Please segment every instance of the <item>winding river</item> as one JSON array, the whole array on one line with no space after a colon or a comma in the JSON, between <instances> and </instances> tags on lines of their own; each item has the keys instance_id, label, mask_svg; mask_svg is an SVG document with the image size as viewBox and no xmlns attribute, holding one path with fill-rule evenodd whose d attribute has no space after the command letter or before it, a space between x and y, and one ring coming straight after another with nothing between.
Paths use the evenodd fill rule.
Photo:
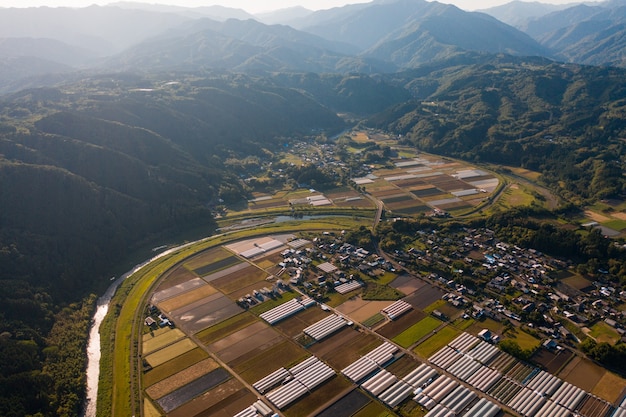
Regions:
<instances>
[{"instance_id":1,"label":"winding river","mask_svg":"<svg viewBox=\"0 0 626 417\"><path fill-rule=\"evenodd\" d=\"M97 301L97 307L93 318L88 341L87 350L87 366L86 370L87 388L86 403L84 407L84 411L81 417L96 417L96 413L100 367L100 359L101 355L100 346L100 337L99 328L108 311L111 300L116 290L123 281L146 265L157 259L170 254L181 249L199 242L226 234L227 233L223 233L188 243L164 251L142 263L137 265L114 281L107 290ZM305 220L317 217L330 217L328 216L306 216L308 219L300 218L296 219L290 216L278 216L270 222L280 222L288 220ZM245 224L242 228L247 228L254 227L255 225Z\"/></svg>"},{"instance_id":2,"label":"winding river","mask_svg":"<svg viewBox=\"0 0 626 417\"><path fill-rule=\"evenodd\" d=\"M97 301L97 305L90 330L87 348L87 366L86 370L87 390L86 403L82 417L95 417L97 402L101 352L100 347L100 337L99 328L108 311L111 300L116 290L123 281L146 265L155 260L168 255L178 250L197 242L192 242L180 246L169 249L136 266L114 281L107 290Z\"/></svg>"}]
</instances>

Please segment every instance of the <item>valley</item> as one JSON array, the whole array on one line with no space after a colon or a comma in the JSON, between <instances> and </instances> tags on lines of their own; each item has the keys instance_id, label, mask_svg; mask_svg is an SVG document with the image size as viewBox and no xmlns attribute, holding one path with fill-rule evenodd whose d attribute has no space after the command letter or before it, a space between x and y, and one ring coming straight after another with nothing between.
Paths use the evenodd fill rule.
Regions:
<instances>
[{"instance_id":1,"label":"valley","mask_svg":"<svg viewBox=\"0 0 626 417\"><path fill-rule=\"evenodd\" d=\"M141 273L136 279L150 283L150 290L123 303L133 317L133 336L142 340L134 346L110 348L122 359L128 355L140 357L127 374L136 381L131 403L114 399L113 410L128 407L146 416L199 414L204 415L260 415L269 409L287 416L314 415L382 415L421 416L453 406L444 400L436 408L410 393L424 390L432 381L408 384L401 397L385 397L385 388L427 368L431 379L456 381L455 389L468 382L458 414L472 416L483 395L503 415L527 415L528 411L498 388L506 382L520 399L550 374L556 384L546 397L533 403L534 410L604 416L619 407L625 380L591 362L576 348L582 339L601 329L619 338L617 331L606 327L602 315L572 314L566 304L572 300L595 300L620 309L615 287L602 298L588 273L579 273L569 258L552 259L531 247L527 250L499 240L491 229L474 228L480 220L501 210L538 208L557 199L532 181L533 172L500 168L498 173L462 162L390 146L389 158L361 166L360 177L350 179L351 187L321 191L309 188L268 194L265 176L254 177L265 189L246 204L220 210L218 222L226 234L207 240L168 263L171 267ZM369 159L363 147L391 145L389 134L355 130L321 148L299 141L275 157L281 161L307 160L329 175L329 165L337 177L347 168L336 159L345 150L343 161ZM442 354L467 339L465 350L492 348L475 371L493 374L488 385L474 385L467 374L459 374L452 362L440 362ZM326 375L302 392L282 398L279 382L261 382L282 368L285 391L291 374L298 381L298 366L315 360ZM357 376L349 368L375 347L393 352L373 368ZM558 398L557 387L575 386L581 394L575 402ZM386 222L371 230L375 209L372 198L384 206ZM316 337L313 328L333 319L339 323ZM393 205L412 200L426 208L418 211ZM479 340L486 328L500 350ZM572 368L582 367L598 376L591 382ZM386 375L389 382L381 389L370 388ZM350 209L341 205L348 199L364 203ZM154 324L145 325L146 316L154 318ZM158 324L164 316L173 324ZM219 380L211 377L221 369Z\"/></svg>"},{"instance_id":2,"label":"valley","mask_svg":"<svg viewBox=\"0 0 626 417\"><path fill-rule=\"evenodd\" d=\"M10 417L209 415L261 414L351 416L474 414L619 416L624 381L626 280L626 123L623 0L556 6L522 1L476 12L429 0L381 0L314 11L298 8L257 15L229 7L179 7L127 2L75 7L0 7L0 415ZM97 344L88 346L90 319L101 306L97 300L114 282L120 282L101 327L101 365L97 409L86 403L87 353L96 358ZM469 369L495 385L481 385L462 371ZM129 274L124 273L160 253L164 255ZM299 310L274 322L284 307ZM501 341L485 341L485 329Z\"/></svg>"}]
</instances>

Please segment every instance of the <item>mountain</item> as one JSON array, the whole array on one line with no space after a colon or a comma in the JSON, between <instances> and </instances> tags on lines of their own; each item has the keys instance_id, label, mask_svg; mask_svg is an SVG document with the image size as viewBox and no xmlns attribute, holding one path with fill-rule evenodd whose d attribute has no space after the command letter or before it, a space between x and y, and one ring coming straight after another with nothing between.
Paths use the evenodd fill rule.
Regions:
<instances>
[{"instance_id":1,"label":"mountain","mask_svg":"<svg viewBox=\"0 0 626 417\"><path fill-rule=\"evenodd\" d=\"M0 58L5 58L26 57L37 58L73 67L78 67L83 66L94 61L96 57L93 52L52 39L30 38L5 38L0 40Z\"/></svg>"},{"instance_id":2,"label":"mountain","mask_svg":"<svg viewBox=\"0 0 626 417\"><path fill-rule=\"evenodd\" d=\"M100 57L119 52L137 43L154 36L171 27L175 27L191 19L172 13L165 13L125 9L110 7L90 6L85 8L52 8L48 7L28 8L0 8L0 38L42 38L53 39L86 50Z\"/></svg>"},{"instance_id":3,"label":"mountain","mask_svg":"<svg viewBox=\"0 0 626 417\"><path fill-rule=\"evenodd\" d=\"M333 42L320 37L296 30L287 26L278 25L268 26L254 20L241 21L232 19L225 22L217 22L207 19L202 19L169 32L157 38L144 42L109 60L105 65L109 68L118 68L152 70L162 70L179 69L196 70L206 68L241 71L258 72L288 71L343 72L354 70L372 72L386 72L396 70L393 65L372 59L356 58L349 53L355 49L350 45Z\"/></svg>"},{"instance_id":4,"label":"mountain","mask_svg":"<svg viewBox=\"0 0 626 417\"><path fill-rule=\"evenodd\" d=\"M528 22L526 31L543 45L553 51L556 58L567 62L573 62L591 65L601 65L622 66L626 65L626 57L623 52L626 48L626 3L622 1L605 2L597 6L580 5L546 15Z\"/></svg>"},{"instance_id":5,"label":"mountain","mask_svg":"<svg viewBox=\"0 0 626 417\"><path fill-rule=\"evenodd\" d=\"M525 167L540 172L546 182L563 189L564 194L576 201L581 201L620 196L626 191L626 182L622 174L625 165L619 156L625 149L621 139L626 135L626 128L620 115L626 108L624 100L626 70L556 63L543 58L521 58L503 55L498 56L468 54L455 60L428 65L392 76L394 81L412 92L415 100L392 107L371 118L365 124L401 135L404 141L421 149L464 159Z\"/></svg>"},{"instance_id":6,"label":"mountain","mask_svg":"<svg viewBox=\"0 0 626 417\"><path fill-rule=\"evenodd\" d=\"M400 67L410 67L463 51L471 50L496 53L501 52L518 55L546 55L547 51L527 35L485 14L465 12L454 6L420 0L379 0L371 3L345 6L341 8L319 11L298 22L300 29L331 40L354 44L363 50L359 56L389 61Z\"/></svg>"},{"instance_id":7,"label":"mountain","mask_svg":"<svg viewBox=\"0 0 626 417\"><path fill-rule=\"evenodd\" d=\"M263 23L271 25L272 24L283 24L290 25L290 22L296 20L305 18L314 12L301 6L296 6L269 12L256 14L255 18Z\"/></svg>"},{"instance_id":8,"label":"mountain","mask_svg":"<svg viewBox=\"0 0 626 417\"><path fill-rule=\"evenodd\" d=\"M121 9L142 10L153 12L168 13L173 13L192 18L200 18L204 17L220 21L231 19L245 20L254 18L254 16L241 9L226 7L218 5L201 7L187 7L156 4L151 4L127 1L129 2L122 1L111 3L107 6L113 7L117 7Z\"/></svg>"},{"instance_id":9,"label":"mountain","mask_svg":"<svg viewBox=\"0 0 626 417\"><path fill-rule=\"evenodd\" d=\"M490 15L501 21L517 28L523 28L529 20L539 18L548 14L571 7L573 5L559 5L536 2L531 2L516 0L503 5L492 7L487 9L477 10Z\"/></svg>"}]
</instances>

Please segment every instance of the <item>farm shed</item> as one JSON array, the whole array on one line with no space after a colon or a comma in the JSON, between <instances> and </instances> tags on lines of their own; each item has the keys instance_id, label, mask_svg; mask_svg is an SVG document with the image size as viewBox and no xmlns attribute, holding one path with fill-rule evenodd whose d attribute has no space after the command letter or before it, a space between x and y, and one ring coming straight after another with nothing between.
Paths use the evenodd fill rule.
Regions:
<instances>
[{"instance_id":1,"label":"farm shed","mask_svg":"<svg viewBox=\"0 0 626 417\"><path fill-rule=\"evenodd\" d=\"M399 300L382 310L381 309L381 313L385 314L390 320L394 320L399 317L413 308L412 305L403 300Z\"/></svg>"},{"instance_id":2,"label":"farm shed","mask_svg":"<svg viewBox=\"0 0 626 417\"><path fill-rule=\"evenodd\" d=\"M308 392L307 387L299 381L295 379L266 395L267 399L274 404L277 408L282 409L288 405L295 401Z\"/></svg>"},{"instance_id":3,"label":"farm shed","mask_svg":"<svg viewBox=\"0 0 626 417\"><path fill-rule=\"evenodd\" d=\"M407 383L403 381L398 381L378 396L379 399L393 409L412 394L413 388Z\"/></svg>"},{"instance_id":4,"label":"farm shed","mask_svg":"<svg viewBox=\"0 0 626 417\"><path fill-rule=\"evenodd\" d=\"M446 369L463 357L463 354L456 350L448 346L444 346L444 347L434 354L429 358L430 362L443 369Z\"/></svg>"},{"instance_id":5,"label":"farm shed","mask_svg":"<svg viewBox=\"0 0 626 417\"><path fill-rule=\"evenodd\" d=\"M345 376L354 382L357 383L363 379L367 376L371 374L379 368L378 364L371 359L366 356L364 356L349 365L341 371Z\"/></svg>"},{"instance_id":6,"label":"farm shed","mask_svg":"<svg viewBox=\"0 0 626 417\"><path fill-rule=\"evenodd\" d=\"M537 413L534 417L571 417L572 413L568 410L562 406L548 399L544 405ZM625 417L626 415L622 416L614 415L614 417Z\"/></svg>"},{"instance_id":7,"label":"farm shed","mask_svg":"<svg viewBox=\"0 0 626 417\"><path fill-rule=\"evenodd\" d=\"M511 399L521 391L522 387L515 381L511 380L507 378L502 378L488 390L488 394L489 394L504 404L508 404Z\"/></svg>"},{"instance_id":8,"label":"farm shed","mask_svg":"<svg viewBox=\"0 0 626 417\"><path fill-rule=\"evenodd\" d=\"M447 368L447 371L461 380L465 381L482 367L482 365L471 357L466 355L462 357L456 362L454 364Z\"/></svg>"},{"instance_id":9,"label":"farm shed","mask_svg":"<svg viewBox=\"0 0 626 417\"><path fill-rule=\"evenodd\" d=\"M518 392L516 396L509 401L507 405L520 414L524 416L535 416L538 410L542 408L545 403L546 399L536 392L525 388Z\"/></svg>"},{"instance_id":10,"label":"farm shed","mask_svg":"<svg viewBox=\"0 0 626 417\"><path fill-rule=\"evenodd\" d=\"M360 282L352 280L352 281L347 282L339 285L335 287L335 289L338 293L343 294L350 292L362 287L363 284Z\"/></svg>"},{"instance_id":11,"label":"farm shed","mask_svg":"<svg viewBox=\"0 0 626 417\"><path fill-rule=\"evenodd\" d=\"M497 405L483 398L476 403L463 417L494 417L502 410Z\"/></svg>"},{"instance_id":12,"label":"farm shed","mask_svg":"<svg viewBox=\"0 0 626 417\"><path fill-rule=\"evenodd\" d=\"M453 412L442 405L437 405L430 411L424 416L427 417L454 417L455 415Z\"/></svg>"},{"instance_id":13,"label":"farm shed","mask_svg":"<svg viewBox=\"0 0 626 417\"><path fill-rule=\"evenodd\" d=\"M487 392L502 376L499 372L493 369L485 367L483 367L469 377L467 378L466 382L482 392Z\"/></svg>"},{"instance_id":14,"label":"farm shed","mask_svg":"<svg viewBox=\"0 0 626 417\"><path fill-rule=\"evenodd\" d=\"M297 299L293 299L286 302L268 311L261 314L260 317L271 325L272 325L282 320L287 318L311 305L312 300L308 297L303 297L301 301Z\"/></svg>"},{"instance_id":15,"label":"farm shed","mask_svg":"<svg viewBox=\"0 0 626 417\"><path fill-rule=\"evenodd\" d=\"M432 368L426 364L422 364L405 376L402 380L408 383L415 389L421 388L425 384L437 377L438 373Z\"/></svg>"},{"instance_id":16,"label":"farm shed","mask_svg":"<svg viewBox=\"0 0 626 417\"><path fill-rule=\"evenodd\" d=\"M489 361L499 353L499 349L491 344L482 341L476 346L467 352L472 357L477 361L484 364L488 363Z\"/></svg>"},{"instance_id":17,"label":"farm shed","mask_svg":"<svg viewBox=\"0 0 626 417\"><path fill-rule=\"evenodd\" d=\"M280 409L282 409L334 376L335 371L316 357L312 356L291 368L288 373L294 378L285 384L266 395L267 399Z\"/></svg>"},{"instance_id":18,"label":"farm shed","mask_svg":"<svg viewBox=\"0 0 626 417\"><path fill-rule=\"evenodd\" d=\"M272 239L267 242L261 243L262 244L255 243L253 248L244 251L238 254L247 259L249 259L277 248L283 246L283 243L274 239Z\"/></svg>"},{"instance_id":19,"label":"farm shed","mask_svg":"<svg viewBox=\"0 0 626 417\"><path fill-rule=\"evenodd\" d=\"M439 403L444 406L451 411L456 415L460 414L469 404L477 398L477 394L467 388L463 386L459 386Z\"/></svg>"},{"instance_id":20,"label":"farm shed","mask_svg":"<svg viewBox=\"0 0 626 417\"><path fill-rule=\"evenodd\" d=\"M527 387L545 396L552 396L563 382L563 381L553 375L549 373L544 371L540 371L528 382Z\"/></svg>"},{"instance_id":21,"label":"farm shed","mask_svg":"<svg viewBox=\"0 0 626 417\"><path fill-rule=\"evenodd\" d=\"M394 353L398 350L398 347L391 343L386 342L381 345L368 353L366 356L371 359L379 365L383 365L384 364L393 358Z\"/></svg>"},{"instance_id":22,"label":"farm shed","mask_svg":"<svg viewBox=\"0 0 626 417\"><path fill-rule=\"evenodd\" d=\"M475 345L479 342L479 339L472 335L468 333L463 333L453 340L453 341L448 344L451 348L456 349L463 352L467 352Z\"/></svg>"},{"instance_id":23,"label":"farm shed","mask_svg":"<svg viewBox=\"0 0 626 417\"><path fill-rule=\"evenodd\" d=\"M328 261L317 266L317 268L321 270L326 273L332 273L336 271L337 271L338 268L330 263Z\"/></svg>"},{"instance_id":24,"label":"farm shed","mask_svg":"<svg viewBox=\"0 0 626 417\"><path fill-rule=\"evenodd\" d=\"M260 380L254 383L253 386L258 392L262 394L266 392L276 386L280 384L290 376L290 373L286 369L282 367L268 375Z\"/></svg>"},{"instance_id":25,"label":"farm shed","mask_svg":"<svg viewBox=\"0 0 626 417\"><path fill-rule=\"evenodd\" d=\"M565 381L557 390L551 398L555 402L572 411L574 411L584 398L587 394L585 391Z\"/></svg>"},{"instance_id":26,"label":"farm shed","mask_svg":"<svg viewBox=\"0 0 626 417\"><path fill-rule=\"evenodd\" d=\"M385 342L348 366L341 371L343 374L354 382L358 382L367 376L373 373L374 371L388 362L392 359L394 354L398 349L398 347L391 343Z\"/></svg>"},{"instance_id":27,"label":"farm shed","mask_svg":"<svg viewBox=\"0 0 626 417\"><path fill-rule=\"evenodd\" d=\"M259 415L257 412L256 408L252 407L254 406L250 406L233 416L236 417L258 417Z\"/></svg>"},{"instance_id":28,"label":"farm shed","mask_svg":"<svg viewBox=\"0 0 626 417\"><path fill-rule=\"evenodd\" d=\"M303 332L315 340L318 341L328 336L347 325L347 322L344 318L334 314L325 318L310 326L304 329Z\"/></svg>"},{"instance_id":29,"label":"farm shed","mask_svg":"<svg viewBox=\"0 0 626 417\"><path fill-rule=\"evenodd\" d=\"M380 372L370 378L361 385L361 387L371 393L372 395L377 396L392 385L398 381L398 378L389 372L385 370L381 370Z\"/></svg>"}]
</instances>

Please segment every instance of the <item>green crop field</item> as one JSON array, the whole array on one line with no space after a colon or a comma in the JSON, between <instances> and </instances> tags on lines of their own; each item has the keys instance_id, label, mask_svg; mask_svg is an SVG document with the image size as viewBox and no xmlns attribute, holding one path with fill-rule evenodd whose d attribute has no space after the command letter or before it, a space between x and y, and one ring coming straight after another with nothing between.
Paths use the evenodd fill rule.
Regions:
<instances>
[{"instance_id":1,"label":"green crop field","mask_svg":"<svg viewBox=\"0 0 626 417\"><path fill-rule=\"evenodd\" d=\"M428 316L421 320L394 338L393 341L403 347L406 348L418 341L424 337L430 334L443 323L439 320L430 316Z\"/></svg>"},{"instance_id":2,"label":"green crop field","mask_svg":"<svg viewBox=\"0 0 626 417\"><path fill-rule=\"evenodd\" d=\"M461 332L453 327L449 326L446 326L417 346L413 351L424 358L428 358L434 353L446 345L459 335Z\"/></svg>"}]
</instances>

